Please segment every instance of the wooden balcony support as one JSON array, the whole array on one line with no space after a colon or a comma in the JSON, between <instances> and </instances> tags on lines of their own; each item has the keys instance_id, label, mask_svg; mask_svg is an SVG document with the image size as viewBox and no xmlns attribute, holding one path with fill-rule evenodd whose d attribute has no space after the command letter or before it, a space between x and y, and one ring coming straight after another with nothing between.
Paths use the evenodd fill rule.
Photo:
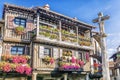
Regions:
<instances>
[{"instance_id":1,"label":"wooden balcony support","mask_svg":"<svg viewBox=\"0 0 120 80\"><path fill-rule=\"evenodd\" d=\"M39 36L39 21L40 15L41 14L37 13L37 34L35 35Z\"/></svg>"},{"instance_id":2,"label":"wooden balcony support","mask_svg":"<svg viewBox=\"0 0 120 80\"><path fill-rule=\"evenodd\" d=\"M77 35L77 45L79 40L78 31L78 27L76 27Z\"/></svg>"},{"instance_id":3,"label":"wooden balcony support","mask_svg":"<svg viewBox=\"0 0 120 80\"><path fill-rule=\"evenodd\" d=\"M68 76L68 74L66 73L62 76L64 76L64 80L67 80Z\"/></svg>"},{"instance_id":4,"label":"wooden balcony support","mask_svg":"<svg viewBox=\"0 0 120 80\"><path fill-rule=\"evenodd\" d=\"M61 21L59 21L59 40L62 41L62 37L61 30Z\"/></svg>"},{"instance_id":5,"label":"wooden balcony support","mask_svg":"<svg viewBox=\"0 0 120 80\"><path fill-rule=\"evenodd\" d=\"M37 73L35 73L33 72L32 76L32 80L37 80Z\"/></svg>"}]
</instances>

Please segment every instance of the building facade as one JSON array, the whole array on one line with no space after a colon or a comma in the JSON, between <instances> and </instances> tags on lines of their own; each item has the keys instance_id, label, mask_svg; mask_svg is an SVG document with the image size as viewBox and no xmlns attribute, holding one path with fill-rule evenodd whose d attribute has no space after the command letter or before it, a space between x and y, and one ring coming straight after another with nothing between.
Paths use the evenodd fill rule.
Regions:
<instances>
[{"instance_id":1,"label":"building facade","mask_svg":"<svg viewBox=\"0 0 120 80\"><path fill-rule=\"evenodd\" d=\"M97 43L94 44L95 40L92 39L92 29L95 27L80 21L75 18L71 18L58 13L50 10L50 9L49 5L45 5L44 7L39 7L27 8L9 4L5 4L4 6L3 15L3 19L4 21L0 24L4 24L1 27L1 58L1 64L0 68L2 77L0 78L5 78L9 80L14 78L14 80L67 80L87 80L89 79L89 75L91 72L91 70L94 74L95 71L93 71L97 66L93 66L95 62L99 63L100 62L96 59L92 59L95 57L92 55L96 54L97 48ZM97 54L98 55L99 55L98 51Z\"/></svg>"},{"instance_id":2,"label":"building facade","mask_svg":"<svg viewBox=\"0 0 120 80\"><path fill-rule=\"evenodd\" d=\"M109 58L113 59L113 63L114 65L111 70L112 78L111 80L119 80L120 78L120 46L118 46L116 53L115 53Z\"/></svg>"}]
</instances>

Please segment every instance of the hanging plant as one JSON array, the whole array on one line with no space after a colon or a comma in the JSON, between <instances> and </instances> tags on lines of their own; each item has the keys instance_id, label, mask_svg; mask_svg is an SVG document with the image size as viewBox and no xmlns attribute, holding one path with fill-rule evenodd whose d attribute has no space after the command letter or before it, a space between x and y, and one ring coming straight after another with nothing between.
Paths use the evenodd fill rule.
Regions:
<instances>
[{"instance_id":1,"label":"hanging plant","mask_svg":"<svg viewBox=\"0 0 120 80\"><path fill-rule=\"evenodd\" d=\"M15 33L19 35L23 34L25 30L24 31L24 27L20 26L19 26L15 28Z\"/></svg>"},{"instance_id":2,"label":"hanging plant","mask_svg":"<svg viewBox=\"0 0 120 80\"><path fill-rule=\"evenodd\" d=\"M45 58L43 60L44 63L47 64L53 64L55 62L54 58L53 58L49 56L45 56Z\"/></svg>"}]
</instances>

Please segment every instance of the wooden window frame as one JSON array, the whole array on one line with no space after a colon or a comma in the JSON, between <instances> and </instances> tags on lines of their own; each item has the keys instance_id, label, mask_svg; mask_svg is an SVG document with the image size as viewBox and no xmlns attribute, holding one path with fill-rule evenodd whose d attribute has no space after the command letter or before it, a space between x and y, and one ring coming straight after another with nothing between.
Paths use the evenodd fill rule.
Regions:
<instances>
[{"instance_id":1,"label":"wooden window frame","mask_svg":"<svg viewBox=\"0 0 120 80\"><path fill-rule=\"evenodd\" d=\"M14 55L21 55L25 54L25 46L12 46L11 48L11 54ZM19 48L23 48L22 52L21 50L22 54L19 54ZM16 50L12 50L12 48L16 48ZM13 53L12 52L13 51L17 52L15 54Z\"/></svg>"},{"instance_id":2,"label":"wooden window frame","mask_svg":"<svg viewBox=\"0 0 120 80\"><path fill-rule=\"evenodd\" d=\"M16 25L21 26L25 28L26 28L26 19L17 17L15 17L14 22ZM22 19L24 21L24 25L22 25L23 21L22 23ZM19 24L16 23L17 21L18 23ZM18 18L18 22L17 20Z\"/></svg>"},{"instance_id":3,"label":"wooden window frame","mask_svg":"<svg viewBox=\"0 0 120 80\"><path fill-rule=\"evenodd\" d=\"M54 57L53 56L53 49L50 47L44 47L44 56ZM45 53L45 49L49 49L50 50L48 55L46 54Z\"/></svg>"}]
</instances>

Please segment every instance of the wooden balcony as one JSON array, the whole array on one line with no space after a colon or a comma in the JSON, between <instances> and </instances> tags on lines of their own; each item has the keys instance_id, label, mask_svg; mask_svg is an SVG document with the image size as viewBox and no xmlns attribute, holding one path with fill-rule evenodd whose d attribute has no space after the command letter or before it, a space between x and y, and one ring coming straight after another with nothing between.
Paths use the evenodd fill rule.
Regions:
<instances>
[{"instance_id":1,"label":"wooden balcony","mask_svg":"<svg viewBox=\"0 0 120 80\"><path fill-rule=\"evenodd\" d=\"M26 43L30 42L30 33L29 32L25 32L25 33L20 35L16 34L14 30L12 29L6 29L4 33L3 40L8 41L21 42L28 42Z\"/></svg>"},{"instance_id":2,"label":"wooden balcony","mask_svg":"<svg viewBox=\"0 0 120 80\"><path fill-rule=\"evenodd\" d=\"M91 45L91 39L89 38L83 37L82 35L82 37L79 35L75 33L71 33L67 31L63 30L61 30L55 27L56 28L52 27L51 29L51 27L41 26L38 28L34 29L34 34L35 32L36 37L35 41L45 43L56 45L58 46L59 45L60 46L71 47L69 46L73 47L85 49L89 50L93 50L93 47Z\"/></svg>"},{"instance_id":3,"label":"wooden balcony","mask_svg":"<svg viewBox=\"0 0 120 80\"><path fill-rule=\"evenodd\" d=\"M34 67L32 68L42 71L53 71L56 67L56 60L53 59L54 58L47 57L49 58L45 57L47 58L41 58L37 57L35 58L36 62L35 64L34 62ZM52 60L52 63L51 61Z\"/></svg>"}]
</instances>

